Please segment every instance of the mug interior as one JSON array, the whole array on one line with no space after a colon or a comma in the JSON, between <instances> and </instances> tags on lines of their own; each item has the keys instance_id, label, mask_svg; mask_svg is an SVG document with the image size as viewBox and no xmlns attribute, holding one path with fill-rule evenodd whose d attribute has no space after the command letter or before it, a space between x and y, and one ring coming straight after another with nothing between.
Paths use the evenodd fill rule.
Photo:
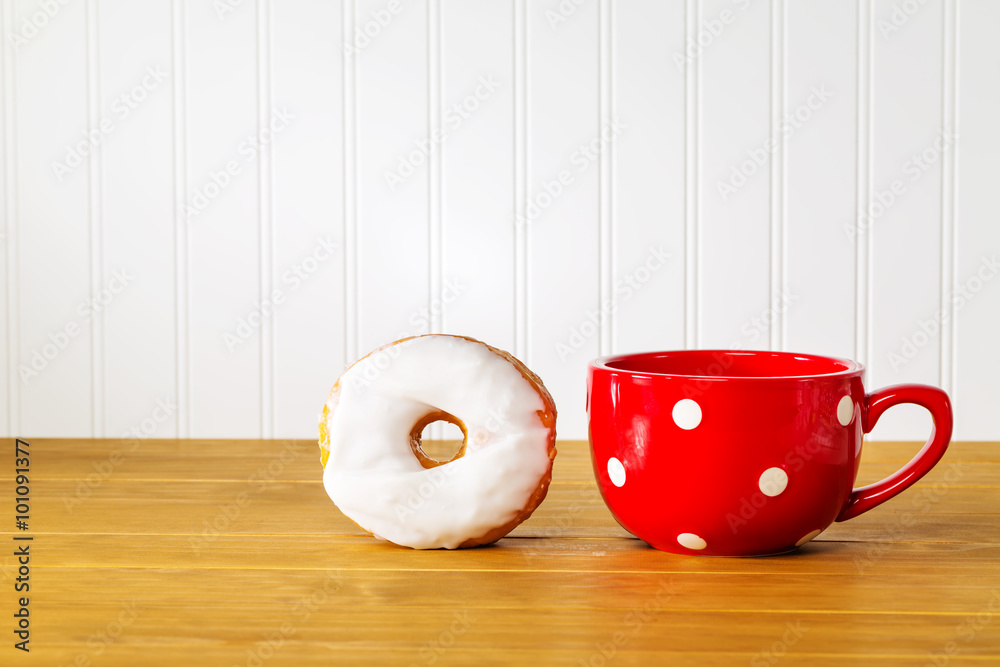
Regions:
<instances>
[{"instance_id":1,"label":"mug interior","mask_svg":"<svg viewBox=\"0 0 1000 667\"><path fill-rule=\"evenodd\" d=\"M862 371L862 365L853 361L822 356L787 352L718 350L680 350L615 356L597 360L594 366L640 374L724 378L795 378L844 375Z\"/></svg>"}]
</instances>

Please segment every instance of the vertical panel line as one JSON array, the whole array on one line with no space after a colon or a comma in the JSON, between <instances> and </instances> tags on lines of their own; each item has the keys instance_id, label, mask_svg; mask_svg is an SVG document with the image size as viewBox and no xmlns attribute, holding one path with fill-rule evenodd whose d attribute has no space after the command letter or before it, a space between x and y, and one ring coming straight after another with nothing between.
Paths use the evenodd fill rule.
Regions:
<instances>
[{"instance_id":1,"label":"vertical panel line","mask_svg":"<svg viewBox=\"0 0 1000 667\"><path fill-rule=\"evenodd\" d=\"M611 169L611 147L606 147L599 154L598 223L599 261L599 296L598 311L601 315L598 336L598 348L601 355L610 354L613 347L613 333L615 326L615 308L608 307L614 293L613 285L614 277L612 269L613 249L613 238L611 224L612 209L610 173ZM599 137L611 123L612 47L612 16L610 0L600 0L598 19L599 101Z\"/></svg>"},{"instance_id":2,"label":"vertical panel line","mask_svg":"<svg viewBox=\"0 0 1000 667\"><path fill-rule=\"evenodd\" d=\"M344 85L342 91L344 127L343 141L344 149L344 328L344 361L351 365L358 357L358 238L357 231L358 219L357 196L358 192L357 115L357 54L353 48L344 48L342 52L344 70L341 79ZM344 0L342 21L343 27L343 43L350 46L354 43L354 19L356 11L355 0Z\"/></svg>"},{"instance_id":3,"label":"vertical panel line","mask_svg":"<svg viewBox=\"0 0 1000 667\"><path fill-rule=\"evenodd\" d=\"M185 0L172 0L171 12L172 20L171 47L173 111L173 157L175 208L175 330L176 387L178 412L176 416L178 437L187 438L191 436L191 411L190 378L191 372L189 314L189 244L187 220L184 214L187 183L186 80Z\"/></svg>"},{"instance_id":4,"label":"vertical panel line","mask_svg":"<svg viewBox=\"0 0 1000 667\"><path fill-rule=\"evenodd\" d=\"M443 333L446 305L441 301L443 278L441 178L444 142L437 142L434 137L443 128L442 107L442 35L441 0L428 0L427 23L427 63L428 77L427 136L431 143L428 159L428 311L430 315L428 325L431 333ZM435 422L424 432L429 440L444 440L443 422Z\"/></svg>"},{"instance_id":5,"label":"vertical panel line","mask_svg":"<svg viewBox=\"0 0 1000 667\"><path fill-rule=\"evenodd\" d=\"M685 66L685 215L685 348L696 348L700 345L699 308L700 291L699 286L699 242L700 218L698 173L699 167L699 95L700 59L687 58ZM686 34L685 45L696 44L700 18L699 0L687 0L685 12Z\"/></svg>"},{"instance_id":6,"label":"vertical panel line","mask_svg":"<svg viewBox=\"0 0 1000 667\"><path fill-rule=\"evenodd\" d=\"M528 46L526 0L514 0L513 7L514 37L513 49L514 59L514 181L515 237L514 295L515 309L515 355L530 365L532 361L529 344L529 277L528 266L530 250L530 232L526 209L528 193L529 164L528 117L528 72L527 68Z\"/></svg>"},{"instance_id":7,"label":"vertical panel line","mask_svg":"<svg viewBox=\"0 0 1000 667\"><path fill-rule=\"evenodd\" d=\"M103 257L103 225L101 209L102 167L101 153L100 149L89 152L88 159L88 204L90 281L91 303L98 303L104 282ZM105 437L105 310L101 309L90 318L91 346L91 437ZM100 111L101 89L99 75L99 43L98 24L99 0L88 0L85 6L86 18L85 40L86 80L86 126L88 130L100 124Z\"/></svg>"},{"instance_id":8,"label":"vertical panel line","mask_svg":"<svg viewBox=\"0 0 1000 667\"><path fill-rule=\"evenodd\" d=\"M864 172L866 180L865 197L864 201L866 211L874 186L874 141L872 135L874 116L874 49L875 11L874 0L866 0L868 4L866 34L866 102L866 163ZM865 303L865 340L864 357L869 365L873 363L874 320L873 316L874 292L873 276L874 234L865 233L865 286L866 290Z\"/></svg>"},{"instance_id":9,"label":"vertical panel line","mask_svg":"<svg viewBox=\"0 0 1000 667\"><path fill-rule=\"evenodd\" d=\"M856 129L857 133L857 168L855 234L855 358L865 363L870 363L871 325L870 309L871 305L870 274L871 234L863 227L864 213L868 207L871 189L872 148L870 135L872 118L872 27L873 7L870 0L858 0L858 22L857 31L858 49Z\"/></svg>"},{"instance_id":10,"label":"vertical panel line","mask_svg":"<svg viewBox=\"0 0 1000 667\"><path fill-rule=\"evenodd\" d=\"M18 249L17 166L16 59L12 49L4 47L3 52L3 98L0 110L3 114L2 125L4 133L4 165L3 200L5 221L6 273L6 309L8 377L8 389L7 402L9 435L14 438L20 434L21 424L21 385L19 367L21 348L20 341L19 272ZM3 2L0 35L7 35L15 24L16 16L14 2Z\"/></svg>"},{"instance_id":11,"label":"vertical panel line","mask_svg":"<svg viewBox=\"0 0 1000 667\"><path fill-rule=\"evenodd\" d=\"M272 201L273 167L271 151L261 151L258 156L259 289L260 303L265 303L271 296L274 287L273 264L273 208ZM257 53L256 72L257 78L258 134L263 133L268 126L273 104L271 85L273 81L270 33L270 0L257 0L257 30L256 39ZM273 439L275 418L275 343L274 338L277 313L272 312L271 316L263 320L260 329L260 433L262 438Z\"/></svg>"},{"instance_id":12,"label":"vertical panel line","mask_svg":"<svg viewBox=\"0 0 1000 667\"><path fill-rule=\"evenodd\" d=\"M960 33L961 17L960 3L953 0L952 44L952 90L952 131L956 139L953 143L951 154L951 197L952 201L951 216L951 247L952 251L951 282L953 289L958 283L958 192L960 180L959 173L960 142L957 138L960 134L960 123L958 91L960 83L960 51L957 46ZM958 366L957 362L958 346L958 324L957 319L952 312L950 327L948 356L950 368L948 389L954 397L958 390Z\"/></svg>"},{"instance_id":13,"label":"vertical panel line","mask_svg":"<svg viewBox=\"0 0 1000 667\"><path fill-rule=\"evenodd\" d=\"M771 8L772 14L771 55L771 139L775 148L770 165L771 190L770 235L770 290L772 303L785 302L781 298L785 291L785 245L786 241L785 170L786 142L781 127L782 116L786 107L786 14L784 0L773 0ZM775 307L769 335L771 349L784 349L786 322L782 309Z\"/></svg>"},{"instance_id":14,"label":"vertical panel line","mask_svg":"<svg viewBox=\"0 0 1000 667\"><path fill-rule=\"evenodd\" d=\"M344 49L343 56L343 123L344 225L343 229L344 265L344 333L346 363L353 363L358 357L359 320L358 315L358 243L357 232L358 218L357 195L358 191L357 172L358 157L357 148L357 54L352 50ZM356 9L356 0L344 0L342 21L343 27L343 44L353 45Z\"/></svg>"},{"instance_id":15,"label":"vertical panel line","mask_svg":"<svg viewBox=\"0 0 1000 667\"><path fill-rule=\"evenodd\" d=\"M444 324L444 304L434 307L435 301L441 297L443 279L442 200L442 166L444 143L435 143L434 138L443 127L442 108L442 35L441 0L429 0L427 17L428 23L428 136L431 140L431 148L428 159L428 174L429 284L428 307L430 315L429 329L434 333L442 333Z\"/></svg>"},{"instance_id":16,"label":"vertical panel line","mask_svg":"<svg viewBox=\"0 0 1000 667\"><path fill-rule=\"evenodd\" d=\"M942 322L940 334L940 384L945 391L954 392L953 370L954 366L955 316L952 297L955 286L956 247L955 238L955 171L957 164L955 145L951 150L944 152L942 163L941 258L941 279L940 306ZM956 120L955 109L956 102L957 10L955 0L947 0L943 3L942 74L943 78L942 111L942 132L955 133Z\"/></svg>"}]
</instances>

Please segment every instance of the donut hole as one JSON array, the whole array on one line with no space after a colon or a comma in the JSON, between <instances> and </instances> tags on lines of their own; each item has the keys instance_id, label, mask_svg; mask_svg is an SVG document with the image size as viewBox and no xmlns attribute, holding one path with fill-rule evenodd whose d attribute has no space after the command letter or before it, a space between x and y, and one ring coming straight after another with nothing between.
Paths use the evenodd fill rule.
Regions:
<instances>
[{"instance_id":1,"label":"donut hole","mask_svg":"<svg viewBox=\"0 0 1000 667\"><path fill-rule=\"evenodd\" d=\"M432 468L452 461L462 457L465 453L467 433L462 422L450 414L442 412L435 412L424 417L413 427L410 437L411 450L424 468Z\"/></svg>"}]
</instances>

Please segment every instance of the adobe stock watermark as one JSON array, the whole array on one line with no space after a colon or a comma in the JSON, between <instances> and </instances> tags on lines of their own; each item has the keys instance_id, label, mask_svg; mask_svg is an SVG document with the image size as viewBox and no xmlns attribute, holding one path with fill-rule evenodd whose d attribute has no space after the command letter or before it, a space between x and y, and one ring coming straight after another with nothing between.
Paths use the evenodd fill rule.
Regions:
<instances>
[{"instance_id":1,"label":"adobe stock watermark","mask_svg":"<svg viewBox=\"0 0 1000 667\"><path fill-rule=\"evenodd\" d=\"M952 311L937 310L930 318L918 320L918 329L908 336L902 338L900 347L887 353L887 359L894 370L906 365L916 357L918 353L939 335L943 325L947 324L963 307L973 300L986 284L992 280L1000 271L1000 264L995 255L988 258L984 257L975 273L967 278L964 283L956 286L947 298L952 305Z\"/></svg>"},{"instance_id":2,"label":"adobe stock watermark","mask_svg":"<svg viewBox=\"0 0 1000 667\"><path fill-rule=\"evenodd\" d=\"M454 278L445 278L440 294L436 297L426 306L422 306L410 315L408 322L412 333L402 332L397 339L405 337L429 332L431 319L438 317L443 314L445 307L454 303L469 290L469 286Z\"/></svg>"},{"instance_id":3,"label":"adobe stock watermark","mask_svg":"<svg viewBox=\"0 0 1000 667\"><path fill-rule=\"evenodd\" d=\"M875 19L875 25L883 39L888 40L893 33L897 32L905 26L926 4L928 0L902 0L902 2L894 3L888 16Z\"/></svg>"},{"instance_id":4,"label":"adobe stock watermark","mask_svg":"<svg viewBox=\"0 0 1000 667\"><path fill-rule=\"evenodd\" d=\"M212 518L203 520L201 533L190 535L189 543L196 556L236 523L253 501L270 488L284 472L287 466L302 456L305 450L300 444L293 441L283 441L283 449L265 465L260 466L255 472L248 476L245 489L237 493L231 501L218 505L218 510Z\"/></svg>"},{"instance_id":5,"label":"adobe stock watermark","mask_svg":"<svg viewBox=\"0 0 1000 667\"><path fill-rule=\"evenodd\" d=\"M492 97L500 84L491 76L480 76L473 91L451 106L443 115L443 125L434 128L429 137L413 141L415 148L398 156L396 169L384 171L384 178L391 191L394 191L428 161L430 155L438 150L440 145L446 141L450 133L457 130L479 109L481 105Z\"/></svg>"},{"instance_id":6,"label":"adobe stock watermark","mask_svg":"<svg viewBox=\"0 0 1000 667\"><path fill-rule=\"evenodd\" d=\"M120 294L131 284L134 278L126 267L113 270L112 275L101 292L80 302L76 309L76 318L68 320L64 325L49 333L46 342L31 351L28 363L21 363L18 370L22 385L27 386L34 379L40 376L69 345L85 330L86 326L92 319L105 311L115 299Z\"/></svg>"},{"instance_id":7,"label":"adobe stock watermark","mask_svg":"<svg viewBox=\"0 0 1000 667\"><path fill-rule=\"evenodd\" d=\"M8 41L16 54L24 46L42 32L47 25L57 16L63 7L69 4L73 0L41 0L36 4L37 9L24 16L16 30L8 33Z\"/></svg>"},{"instance_id":8,"label":"adobe stock watermark","mask_svg":"<svg viewBox=\"0 0 1000 667\"><path fill-rule=\"evenodd\" d=\"M394 511L399 521L405 523L412 517L420 513L428 501L444 486L449 478L454 476L458 468L451 465L443 465L425 470L426 479L420 483L416 489L411 488L409 494L402 500L394 504Z\"/></svg>"},{"instance_id":9,"label":"adobe stock watermark","mask_svg":"<svg viewBox=\"0 0 1000 667\"><path fill-rule=\"evenodd\" d=\"M450 624L433 639L422 644L418 651L419 661L411 662L409 667L420 667L420 665L434 665L446 651L453 646L459 638L469 632L473 623L467 609L453 614Z\"/></svg>"},{"instance_id":10,"label":"adobe stock watermark","mask_svg":"<svg viewBox=\"0 0 1000 667\"><path fill-rule=\"evenodd\" d=\"M208 176L201 185L194 188L187 201L180 202L179 213L186 222L190 223L210 206L244 171L244 166L254 162L260 154L268 150L280 134L286 131L296 116L283 107L279 110L274 110L266 126L259 129L256 133L247 135L238 145L236 156L229 159L218 170L210 170Z\"/></svg>"},{"instance_id":11,"label":"adobe stock watermark","mask_svg":"<svg viewBox=\"0 0 1000 667\"><path fill-rule=\"evenodd\" d=\"M317 238L311 251L282 272L280 278L280 286L273 289L270 295L255 302L247 315L239 318L233 331L224 332L223 341L229 351L234 352L257 333L264 322L273 317L277 309L288 301L289 296L300 288L328 262L340 250L340 244L328 236Z\"/></svg>"},{"instance_id":12,"label":"adobe stock watermark","mask_svg":"<svg viewBox=\"0 0 1000 667\"><path fill-rule=\"evenodd\" d=\"M154 407L150 414L121 434L122 444L111 451L105 459L90 464L93 469L85 478L76 478L76 485L71 493L62 495L62 501L68 513L72 513L75 507L91 497L113 474L124 462L128 455L138 450L143 441L153 437L160 427L176 414L177 406L172 398L156 399Z\"/></svg>"},{"instance_id":13,"label":"adobe stock watermark","mask_svg":"<svg viewBox=\"0 0 1000 667\"><path fill-rule=\"evenodd\" d=\"M907 159L902 165L902 177L893 178L886 188L877 190L869 199L866 206L856 212L856 218L843 226L845 234L850 243L858 236L870 230L879 219L899 201L908 191L909 185L915 183L956 143L959 135L944 129L939 131L929 146Z\"/></svg>"},{"instance_id":14,"label":"adobe stock watermark","mask_svg":"<svg viewBox=\"0 0 1000 667\"><path fill-rule=\"evenodd\" d=\"M546 20L552 31L557 30L560 25L566 23L577 11L581 6L592 0L559 0L555 7L547 9L544 14Z\"/></svg>"},{"instance_id":15,"label":"adobe stock watermark","mask_svg":"<svg viewBox=\"0 0 1000 667\"><path fill-rule=\"evenodd\" d=\"M582 517L585 510L589 508L599 507L603 505L599 495L595 492L594 488L588 485L575 485L577 497L563 510L553 515L552 524L547 526L539 526L535 529L541 537L550 538L557 538L567 535L576 524L577 520Z\"/></svg>"},{"instance_id":16,"label":"adobe stock watermark","mask_svg":"<svg viewBox=\"0 0 1000 667\"><path fill-rule=\"evenodd\" d=\"M745 321L740 330L740 337L732 340L726 349L733 350L742 350L747 348L747 344L753 344L763 336L774 323L779 315L786 313L798 297L791 292L783 291L771 298L769 305ZM715 384L711 377L723 375L733 365L732 357L716 353L712 355L715 360L702 369L697 369L691 382L686 384L683 391L685 398L694 400L706 393Z\"/></svg>"},{"instance_id":17,"label":"adobe stock watermark","mask_svg":"<svg viewBox=\"0 0 1000 667\"><path fill-rule=\"evenodd\" d=\"M595 647L589 658L578 658L579 667L605 667L634 639L641 634L647 625L654 621L659 613L666 609L668 602L676 596L676 589L672 577L666 580L660 578L655 593L641 605L630 609L623 618L622 627L612 633L608 641L600 642L595 642Z\"/></svg>"},{"instance_id":18,"label":"adobe stock watermark","mask_svg":"<svg viewBox=\"0 0 1000 667\"><path fill-rule=\"evenodd\" d=\"M52 170L60 184L65 178L86 162L86 158L100 149L104 144L109 136L117 130L121 123L131 116L163 83L170 76L167 71L157 65L146 67L142 77L136 84L116 97L110 106L110 114L104 116L90 129L84 132L84 137L66 147L62 161L53 161Z\"/></svg>"},{"instance_id":19,"label":"adobe stock watermark","mask_svg":"<svg viewBox=\"0 0 1000 667\"><path fill-rule=\"evenodd\" d=\"M456 466L443 465L428 469L425 473L426 478L415 489L411 488L406 497L394 504L394 511L398 519L404 523L423 510L427 503L446 483L457 471ZM502 430L508 420L506 410L491 408L486 418L481 426L472 426L468 431L465 444L468 452L472 452L485 446Z\"/></svg>"},{"instance_id":20,"label":"adobe stock watermark","mask_svg":"<svg viewBox=\"0 0 1000 667\"><path fill-rule=\"evenodd\" d=\"M949 492L967 473L968 463L956 462L948 465L943 476L944 481L911 489L904 496L909 499L909 505L905 511L890 516L891 521L887 523L876 539L867 542L863 552L855 555L852 560L855 567L859 574L864 574L867 569L876 564L891 552L894 543L902 539L916 523L918 515L926 515L935 506L943 500Z\"/></svg>"},{"instance_id":21,"label":"adobe stock watermark","mask_svg":"<svg viewBox=\"0 0 1000 667\"><path fill-rule=\"evenodd\" d=\"M767 648L755 654L751 658L750 663L751 667L770 667L777 664L789 651L793 647L798 644L810 629L803 626L801 619L794 622L786 622L784 631L780 639L775 641Z\"/></svg>"},{"instance_id":22,"label":"adobe stock watermark","mask_svg":"<svg viewBox=\"0 0 1000 667\"><path fill-rule=\"evenodd\" d=\"M961 654L962 650L976 639L982 631L991 625L996 615L1000 610L1000 589L991 589L989 600L979 612L966 616L954 629L954 638L948 641L941 650L928 653L928 660L923 667L945 667L951 663L951 659Z\"/></svg>"},{"instance_id":23,"label":"adobe stock watermark","mask_svg":"<svg viewBox=\"0 0 1000 667\"><path fill-rule=\"evenodd\" d=\"M520 227L534 221L560 197L577 180L574 174L581 174L587 171L594 162L598 161L601 155L629 126L616 119L606 124L594 138L580 145L570 156L569 167L559 170L551 180L544 180L540 189L544 190L529 198L526 204L524 213L518 212L514 215L516 227Z\"/></svg>"},{"instance_id":24,"label":"adobe stock watermark","mask_svg":"<svg viewBox=\"0 0 1000 667\"><path fill-rule=\"evenodd\" d=\"M641 264L615 282L613 294L595 309L586 311L583 321L570 328L568 338L555 344L555 350L563 362L580 350L598 333L602 321L615 313L650 281L653 276L665 266L671 255L661 247L649 246L647 255Z\"/></svg>"},{"instance_id":25,"label":"adobe stock watermark","mask_svg":"<svg viewBox=\"0 0 1000 667\"><path fill-rule=\"evenodd\" d=\"M90 667L95 664L94 659L104 654L112 645L118 641L125 632L135 621L139 615L139 610L136 604L136 600L132 599L122 604L122 609L115 618L107 623L104 628L89 635L86 641L87 650L77 653L72 662L62 664L58 667Z\"/></svg>"},{"instance_id":26,"label":"adobe stock watermark","mask_svg":"<svg viewBox=\"0 0 1000 667\"><path fill-rule=\"evenodd\" d=\"M389 0L383 8L371 10L366 21L355 26L351 39L343 45L343 54L345 59L349 61L359 55L373 43L391 24L398 15L402 12L405 5L410 0Z\"/></svg>"},{"instance_id":27,"label":"adobe stock watermark","mask_svg":"<svg viewBox=\"0 0 1000 667\"><path fill-rule=\"evenodd\" d=\"M468 291L469 286L462 283L457 279L447 277L444 281L440 294L431 300L429 304L421 307L411 314L407 322L412 328L400 332L395 336L397 340L428 333L431 317L443 313L446 306L452 304ZM388 345L380 348L356 362L360 372L348 374L346 382L356 389L366 389L391 365L401 352L398 345Z\"/></svg>"},{"instance_id":28,"label":"adobe stock watermark","mask_svg":"<svg viewBox=\"0 0 1000 667\"><path fill-rule=\"evenodd\" d=\"M817 434L804 442L798 444L786 453L781 466L768 469L758 480L758 489L748 496L741 497L738 508L731 512L727 512L725 519L733 535L737 535L741 529L753 521L761 510L784 490L789 478L788 471L794 474L799 472L822 452L836 446L830 437Z\"/></svg>"},{"instance_id":29,"label":"adobe stock watermark","mask_svg":"<svg viewBox=\"0 0 1000 667\"><path fill-rule=\"evenodd\" d=\"M803 103L785 114L775 128L776 132L766 139L761 146L747 150L747 159L732 167L727 181L716 180L716 188L723 202L743 188L755 174L767 165L780 146L780 142L774 134L779 134L786 139L790 138L810 120L815 112L820 110L833 97L833 93L827 89L825 84L810 87L810 94Z\"/></svg>"},{"instance_id":30,"label":"adobe stock watermark","mask_svg":"<svg viewBox=\"0 0 1000 667\"><path fill-rule=\"evenodd\" d=\"M744 349L746 343L755 344L774 323L779 315L786 314L791 306L799 298L794 294L787 291L782 291L777 295L773 297L768 307L764 308L760 313L756 314L747 320L740 329L741 338L730 343L729 349L735 350Z\"/></svg>"},{"instance_id":31,"label":"adobe stock watermark","mask_svg":"<svg viewBox=\"0 0 1000 667\"><path fill-rule=\"evenodd\" d=\"M216 14L217 18L221 21L225 20L227 16L231 14L241 7L247 4L244 0L212 0L212 7Z\"/></svg>"},{"instance_id":32,"label":"adobe stock watermark","mask_svg":"<svg viewBox=\"0 0 1000 667\"><path fill-rule=\"evenodd\" d=\"M683 72L687 64L693 63L722 36L726 29L736 21L737 13L730 9L724 7L716 17L702 20L694 39L686 38L684 52L677 52L673 53L673 60L679 71ZM752 0L732 0L732 4L741 12L749 8Z\"/></svg>"},{"instance_id":33,"label":"adobe stock watermark","mask_svg":"<svg viewBox=\"0 0 1000 667\"><path fill-rule=\"evenodd\" d=\"M332 571L327 571L322 584L308 596L298 600L292 610L292 620L283 622L278 628L265 634L250 647L246 651L246 659L241 663L234 663L232 667L261 667L285 646L286 642L297 633L299 626L307 622L311 618L313 613L329 602L332 594L341 590L343 586L341 579Z\"/></svg>"}]
</instances>

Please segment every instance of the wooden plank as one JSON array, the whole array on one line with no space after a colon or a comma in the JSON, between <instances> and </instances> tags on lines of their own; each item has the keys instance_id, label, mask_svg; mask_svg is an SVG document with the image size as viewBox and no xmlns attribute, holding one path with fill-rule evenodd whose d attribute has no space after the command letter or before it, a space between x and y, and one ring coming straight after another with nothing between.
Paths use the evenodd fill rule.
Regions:
<instances>
[{"instance_id":1,"label":"wooden plank","mask_svg":"<svg viewBox=\"0 0 1000 667\"><path fill-rule=\"evenodd\" d=\"M659 552L633 537L548 536L544 538L506 537L493 547L454 551L419 551L383 544L366 535L219 535L195 551L189 536L152 534L142 536L89 533L45 534L46 568L118 569L141 568L263 571L268 570L313 571L335 570L346 573L381 572L517 572L599 574L624 574L704 576L707 582L735 575L770 577L828 575L846 577L866 575L855 584L861 586L904 581L923 576L946 559L951 577L971 585L997 575L1000 545L892 541L884 534L871 552L855 539L835 540L827 533L797 552L768 558L728 559L685 557ZM9 553L0 563L0 573L12 577L14 560ZM293 542L295 558L289 560L289 544Z\"/></svg>"},{"instance_id":2,"label":"wooden plank","mask_svg":"<svg viewBox=\"0 0 1000 667\"><path fill-rule=\"evenodd\" d=\"M109 477L103 480L38 480L35 484L40 495L34 503L37 516L33 526L41 532L66 533L80 532L202 534L361 534L361 530L337 511L320 484L277 479L282 463L278 457L271 473L265 465L241 480L205 480L193 482L167 479L148 480L137 483ZM949 529L946 517L970 519L995 514L1000 501L1000 486L950 486L941 483L916 489L845 525L850 528L867 524L875 531L906 533L907 540L997 542L1000 538L1000 525L978 525L966 535L961 524ZM521 536L580 535L589 536L626 536L613 519L592 483L555 485L545 503L514 534ZM151 512L122 514L120 507L134 505L149 507ZM13 481L0 479L0 493L12 493ZM302 507L314 509L303 514ZM184 512L174 511L180 505Z\"/></svg>"},{"instance_id":3,"label":"wooden plank","mask_svg":"<svg viewBox=\"0 0 1000 667\"><path fill-rule=\"evenodd\" d=\"M78 607L107 608L134 597L137 606L154 608L169 616L169 609L192 607L192 590L198 593L196 616L221 614L238 598L243 609L260 614L328 585L343 613L353 609L419 610L430 615L456 608L489 614L528 609L562 614L573 611L626 612L645 597L659 594L671 611L697 613L730 612L783 612L811 615L848 611L882 616L934 609L929 615L952 615L974 613L1000 591L996 589L998 567L989 572L953 574L946 581L930 582L919 573L860 577L849 586L837 586L844 578L844 573L712 573L588 572L585 578L575 571L488 571L464 570L430 571L398 570L278 569L216 569L181 567L89 567L90 576L81 576L81 569L46 566L46 579L39 607L59 608L74 600L90 601ZM477 579L477 596L470 598L468 588ZM180 577L186 585L171 585Z\"/></svg>"},{"instance_id":4,"label":"wooden plank","mask_svg":"<svg viewBox=\"0 0 1000 667\"><path fill-rule=\"evenodd\" d=\"M160 644L129 647L125 639L101 655L101 665L111 667L133 667L138 663L149 664L151 652L163 656L167 650L172 659L191 667L215 667L228 661L238 665L251 664L252 656L269 655L266 663L269 667L340 664L349 665L383 665L387 663L407 665L467 665L504 666L512 664L537 664L578 667L582 664L601 664L602 654L597 640L585 648L572 649L512 646L502 642L499 646L484 648L450 647L444 651L438 637L448 629L448 622L442 622L439 633L413 640L413 644L380 646L354 646L349 640L305 642L293 639L284 640L279 651L267 652L267 642L262 638L244 648L238 649L219 643L178 644L175 640L165 640ZM777 655L763 653L767 646L753 652L704 652L669 650L632 649L625 645L614 652L614 664L630 667L646 667L651 664L703 667L729 667L757 658L766 664ZM801 651L793 654L785 653L781 659L781 665L907 666L921 667L927 664L928 655L919 653L822 653ZM43 657L55 664L69 664L81 654L78 650L61 645L45 651ZM958 654L950 657L948 664L965 665L991 664L992 656ZM727 622L738 623L743 620L738 618ZM95 638L97 648L102 643ZM612 633L604 643L611 641Z\"/></svg>"},{"instance_id":5,"label":"wooden plank","mask_svg":"<svg viewBox=\"0 0 1000 667\"><path fill-rule=\"evenodd\" d=\"M203 603L207 596L166 607L141 607L141 598L137 598L135 617L114 648L134 655L145 646L162 646L174 658L176 649L193 645L218 651L232 660L244 658L246 649L283 628L297 642L322 645L328 657L341 657L344 650L394 650L413 657L419 648L451 631L455 649L519 650L530 656L542 646L558 648L562 658L585 659L603 644L613 644L616 632L627 633L629 651L715 654L724 638L726 654L746 660L786 638L793 655L810 656L866 654L911 658L942 650L945 642L955 639L956 626L962 623L962 614L917 614L809 613L804 610L767 612L679 611L668 607L669 602L641 617L642 605L659 603L650 593L633 600L640 611L625 609L578 609L524 608L477 610L464 605L436 608L386 608L371 604L362 607L340 606L337 593L330 594L308 614L305 606L297 613L294 606L323 588L323 578L314 576L313 587L274 590L289 596L283 603L242 609L237 615ZM62 607L60 617L65 625L38 629L36 642L42 647L53 643L71 627L82 641L89 632L98 633L127 611L127 597L108 607ZM996 632L982 632L960 646L965 657L994 658L1000 644ZM39 602L40 615L53 610L54 605ZM989 594L983 596L977 609L985 609L991 600ZM441 657L456 665L455 653L444 652ZM552 587L539 592L558 597L560 589ZM793 647L788 625L799 630ZM594 589L597 601L606 591ZM262 581L257 584L265 588L274 583Z\"/></svg>"},{"instance_id":6,"label":"wooden plank","mask_svg":"<svg viewBox=\"0 0 1000 667\"><path fill-rule=\"evenodd\" d=\"M277 459L283 464L275 473L276 479L320 481L322 474L316 440L176 440L131 438L120 440L39 439L31 439L38 477L48 479L79 479L93 472L93 467L113 458L117 462L114 474L117 479L170 479L181 480L218 479L241 480ZM992 471L1000 461L1000 447L995 443L952 443L941 463L918 484L942 482L952 463L961 468L961 478L955 485L994 485L998 478ZM858 483L865 483L884 477L898 469L920 450L921 444L912 442L873 442L865 443ZM589 448L587 442L559 440L554 468L554 483L590 483L593 479Z\"/></svg>"}]
</instances>

